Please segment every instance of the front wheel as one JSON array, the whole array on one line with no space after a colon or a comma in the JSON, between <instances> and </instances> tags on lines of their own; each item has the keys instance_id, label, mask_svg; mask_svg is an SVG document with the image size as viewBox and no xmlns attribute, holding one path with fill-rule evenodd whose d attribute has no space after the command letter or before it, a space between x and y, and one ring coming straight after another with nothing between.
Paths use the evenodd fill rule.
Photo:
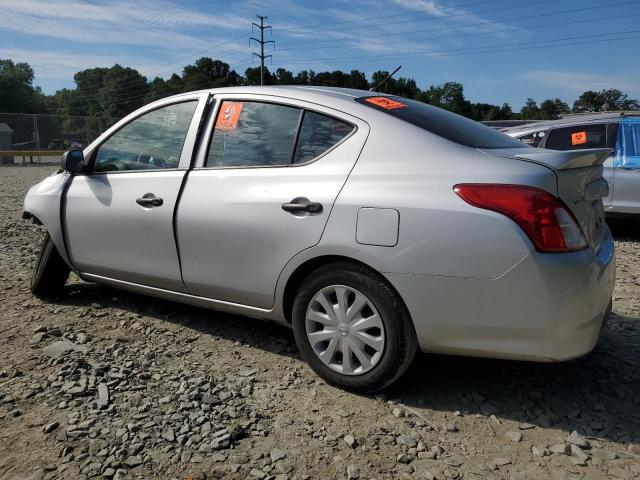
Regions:
<instances>
[{"instance_id":1,"label":"front wheel","mask_svg":"<svg viewBox=\"0 0 640 480\"><path fill-rule=\"evenodd\" d=\"M70 269L60 255L53 241L48 233L46 233L43 240L40 251L33 269L30 285L30 289L33 294L39 297L52 297L61 294L70 273Z\"/></svg>"},{"instance_id":2,"label":"front wheel","mask_svg":"<svg viewBox=\"0 0 640 480\"><path fill-rule=\"evenodd\" d=\"M323 267L312 273L302 284L295 299L292 318L295 339L304 359L319 376L332 385L349 390L365 393L370 393L385 388L399 378L409 366L417 348L417 341L413 325L405 306L393 288L377 273L361 265L349 263L334 263Z\"/></svg>"}]
</instances>

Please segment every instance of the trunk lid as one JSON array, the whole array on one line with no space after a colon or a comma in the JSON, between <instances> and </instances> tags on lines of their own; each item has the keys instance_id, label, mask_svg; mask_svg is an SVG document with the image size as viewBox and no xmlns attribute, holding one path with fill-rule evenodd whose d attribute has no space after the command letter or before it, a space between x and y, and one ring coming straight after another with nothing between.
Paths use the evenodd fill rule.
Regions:
<instances>
[{"instance_id":1,"label":"trunk lid","mask_svg":"<svg viewBox=\"0 0 640 480\"><path fill-rule=\"evenodd\" d=\"M484 150L483 153L526 161L543 165L553 170L557 177L557 194L571 211L580 225L583 231L590 248L597 253L605 234L606 228L604 216L603 198L608 195L609 187L603 176L603 163L611 153L611 149L589 149L569 151L557 151L542 149L503 149L501 150Z\"/></svg>"}]
</instances>

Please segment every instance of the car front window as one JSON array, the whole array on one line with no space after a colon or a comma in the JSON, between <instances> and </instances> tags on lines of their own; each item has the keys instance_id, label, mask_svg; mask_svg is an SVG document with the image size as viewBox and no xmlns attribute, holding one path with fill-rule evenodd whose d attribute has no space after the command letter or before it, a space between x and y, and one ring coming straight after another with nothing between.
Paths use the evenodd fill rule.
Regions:
<instances>
[{"instance_id":1,"label":"car front window","mask_svg":"<svg viewBox=\"0 0 640 480\"><path fill-rule=\"evenodd\" d=\"M94 170L96 172L166 169L177 168L186 136L198 101L188 101L159 108L140 116L127 124L110 137L99 147L95 157Z\"/></svg>"}]
</instances>

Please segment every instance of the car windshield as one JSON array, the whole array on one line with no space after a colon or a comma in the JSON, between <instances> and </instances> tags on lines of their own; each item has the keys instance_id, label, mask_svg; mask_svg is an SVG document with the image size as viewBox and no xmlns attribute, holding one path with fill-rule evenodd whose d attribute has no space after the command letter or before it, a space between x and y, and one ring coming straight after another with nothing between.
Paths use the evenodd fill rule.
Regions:
<instances>
[{"instance_id":1,"label":"car windshield","mask_svg":"<svg viewBox=\"0 0 640 480\"><path fill-rule=\"evenodd\" d=\"M383 96L360 97L356 101L398 118L446 139L465 146L482 149L525 148L530 148L520 141L477 122L446 110L421 102L400 97Z\"/></svg>"}]
</instances>

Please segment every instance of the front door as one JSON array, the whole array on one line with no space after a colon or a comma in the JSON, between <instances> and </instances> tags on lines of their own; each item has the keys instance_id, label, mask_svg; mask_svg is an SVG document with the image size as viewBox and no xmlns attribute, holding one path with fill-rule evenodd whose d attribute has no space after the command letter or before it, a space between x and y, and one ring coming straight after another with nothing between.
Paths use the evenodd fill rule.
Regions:
<instances>
[{"instance_id":1,"label":"front door","mask_svg":"<svg viewBox=\"0 0 640 480\"><path fill-rule=\"evenodd\" d=\"M107 136L98 146L91 148L87 154L89 173L74 177L66 195L64 214L67 246L73 265L81 272L176 291L185 291L181 277L173 226L174 209L190 160L198 124L198 112L203 110L206 96L191 96L144 111Z\"/></svg>"},{"instance_id":2,"label":"front door","mask_svg":"<svg viewBox=\"0 0 640 480\"><path fill-rule=\"evenodd\" d=\"M318 243L335 200L357 159L368 133L368 126L363 122L344 114L316 106L312 110L293 100L230 96L220 99L212 135L208 150L204 148L199 166L189 174L177 214L177 230L184 281L190 293L223 301L267 309L273 305L277 279L287 262L299 252Z\"/></svg>"},{"instance_id":3,"label":"front door","mask_svg":"<svg viewBox=\"0 0 640 480\"><path fill-rule=\"evenodd\" d=\"M630 117L621 119L619 123L615 148L615 158L613 162L615 168L614 193L614 206L616 212L640 214L640 117Z\"/></svg>"}]
</instances>

